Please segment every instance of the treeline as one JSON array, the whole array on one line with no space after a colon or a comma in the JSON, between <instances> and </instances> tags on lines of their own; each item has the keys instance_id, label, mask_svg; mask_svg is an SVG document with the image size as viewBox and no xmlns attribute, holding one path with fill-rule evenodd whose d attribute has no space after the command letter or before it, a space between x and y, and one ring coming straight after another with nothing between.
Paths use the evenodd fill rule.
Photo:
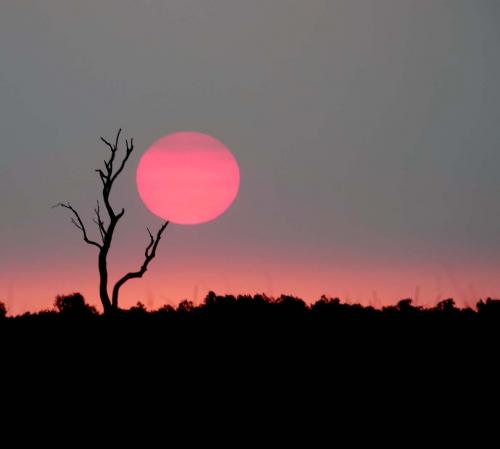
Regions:
<instances>
[{"instance_id":1,"label":"treeline","mask_svg":"<svg viewBox=\"0 0 500 449\"><path fill-rule=\"evenodd\" d=\"M463 319L473 319L477 317L500 317L500 299L479 299L474 308L469 307L459 308L452 298L442 300L432 307L415 306L411 298L400 300L397 304L380 308L342 302L339 298L330 298L323 296L312 304L308 304L302 299L294 296L282 295L276 298L264 294L248 295L218 295L211 290L200 305L196 305L190 300L182 300L177 307L165 305L155 310L149 310L140 302L128 309L119 311L117 317L161 317L212 316L240 318L245 317L271 316L276 318L283 317L342 318L385 318L410 317L414 318L435 317ZM88 304L80 293L56 296L53 309L35 313L27 312L21 315L9 316L6 306L0 301L0 319L25 320L57 318L97 319L103 315L93 306Z\"/></svg>"},{"instance_id":2,"label":"treeline","mask_svg":"<svg viewBox=\"0 0 500 449\"><path fill-rule=\"evenodd\" d=\"M51 310L12 316L3 307L0 322L0 337L4 366L15 366L19 358L30 363L29 371L53 367L67 368L69 361L80 369L98 372L105 366L109 369L128 372L131 367L148 367L163 373L163 365L193 373L214 371L220 377L237 369L247 377L247 372L267 372L271 366L287 373L315 367L316 372L329 372L331 366L340 372L371 372L382 369L388 372L391 366L395 373L405 364L416 369L434 370L436 366L452 366L459 371L464 365L477 367L495 360L500 346L500 300L490 298L478 301L474 308L459 308L450 297L431 307L414 305L411 299L403 299L394 305L381 308L346 303L337 298L322 297L310 305L298 297L284 295L274 298L263 295L218 295L210 291L200 305L186 300L175 307L168 305L149 311L142 303L106 316L87 303L80 293L57 297Z\"/></svg>"}]
</instances>

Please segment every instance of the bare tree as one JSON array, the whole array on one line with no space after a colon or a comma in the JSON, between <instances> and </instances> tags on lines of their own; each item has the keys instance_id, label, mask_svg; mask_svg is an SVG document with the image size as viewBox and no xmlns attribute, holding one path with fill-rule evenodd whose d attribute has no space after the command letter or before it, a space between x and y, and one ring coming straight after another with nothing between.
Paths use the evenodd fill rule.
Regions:
<instances>
[{"instance_id":1,"label":"bare tree","mask_svg":"<svg viewBox=\"0 0 500 449\"><path fill-rule=\"evenodd\" d=\"M108 276L107 259L116 227L118 223L125 213L125 208L116 213L111 204L110 196L113 185L117 178L122 172L134 149L133 139L125 140L126 152L119 165L116 160L121 128L117 134L114 144L101 137L102 141L106 144L110 151L109 159L104 161L104 169L96 169L102 184L102 199L106 210L107 218L102 217L99 199L94 210L95 216L93 220L98 229L100 236L100 242L89 238L85 225L79 213L74 209L70 203L60 203L53 207L62 207L72 212L71 223L81 231L84 242L99 249L98 262L100 281L99 291L102 304L106 314L112 313L118 309L119 294L122 286L131 279L141 278L146 272L151 261L155 258L157 249L163 233L170 222L165 221L154 236L148 228L149 242L145 250L145 257L142 266L136 271L129 272L119 279L113 287L110 299L108 287Z\"/></svg>"}]
</instances>

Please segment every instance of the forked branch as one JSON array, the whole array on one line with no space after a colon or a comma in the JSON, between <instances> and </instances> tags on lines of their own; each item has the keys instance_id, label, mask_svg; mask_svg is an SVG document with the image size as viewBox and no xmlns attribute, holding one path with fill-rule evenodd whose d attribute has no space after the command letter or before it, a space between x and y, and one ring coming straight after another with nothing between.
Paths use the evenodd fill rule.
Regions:
<instances>
[{"instance_id":1,"label":"forked branch","mask_svg":"<svg viewBox=\"0 0 500 449\"><path fill-rule=\"evenodd\" d=\"M107 145L111 153L109 159L104 161L105 170L99 169L95 170L99 175L103 188L102 192L104 203L110 219L110 226L114 226L119 219L123 216L124 210L118 213L114 211L110 203L110 195L113 184L124 168L128 160L134 149L133 140L125 140L126 144L126 152L120 164L116 170L114 166L116 154L118 149L121 128L120 128L113 144L103 137L101 137L102 142Z\"/></svg>"},{"instance_id":2,"label":"forked branch","mask_svg":"<svg viewBox=\"0 0 500 449\"><path fill-rule=\"evenodd\" d=\"M161 239L162 235L169 223L167 220L160 228L157 233L155 238L148 227L147 229L150 239L149 243L146 248L145 253L145 257L144 261L142 265L138 271L130 272L125 275L120 279L118 280L113 289L112 301L113 307L117 307L118 297L120 288L128 281L132 279L141 278L146 272L148 268L149 264L155 257L157 248Z\"/></svg>"},{"instance_id":3,"label":"forked branch","mask_svg":"<svg viewBox=\"0 0 500 449\"><path fill-rule=\"evenodd\" d=\"M105 226L104 222L101 217L100 208L100 204L98 200L97 202L97 206L94 210L95 214L96 214L96 218L92 219L97 226L99 230L103 244L105 240L107 234L107 230Z\"/></svg>"},{"instance_id":4,"label":"forked branch","mask_svg":"<svg viewBox=\"0 0 500 449\"><path fill-rule=\"evenodd\" d=\"M111 184L115 181L118 176L123 170L130 156L134 149L134 147L133 138L131 138L130 143L127 139L125 140L126 144L126 153L117 171L113 174L112 175L111 180Z\"/></svg>"},{"instance_id":5,"label":"forked branch","mask_svg":"<svg viewBox=\"0 0 500 449\"><path fill-rule=\"evenodd\" d=\"M69 210L73 213L74 217L71 218L71 222L82 232L83 240L90 245L96 246L101 249L102 245L88 238L88 234L87 233L86 228L78 212L72 207L70 203L59 203L52 207L62 207Z\"/></svg>"}]
</instances>

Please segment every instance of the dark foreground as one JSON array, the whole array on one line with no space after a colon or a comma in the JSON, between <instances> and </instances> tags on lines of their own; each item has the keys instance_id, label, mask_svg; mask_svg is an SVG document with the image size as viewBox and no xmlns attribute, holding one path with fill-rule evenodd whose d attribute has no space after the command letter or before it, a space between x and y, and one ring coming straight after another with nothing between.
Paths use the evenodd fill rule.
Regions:
<instances>
[{"instance_id":1,"label":"dark foreground","mask_svg":"<svg viewBox=\"0 0 500 449\"><path fill-rule=\"evenodd\" d=\"M409 299L382 310L343 303L336 299L323 298L310 307L298 298L283 296L275 300L261 296L218 296L210 293L200 307L184 301L177 309L168 307L148 313L141 305L113 316L101 316L78 295L58 298L56 310L0 319L1 363L0 373L4 394L13 393L15 403L26 413L28 403L41 407L40 416L49 405L57 401L59 420L70 410L88 408L93 415L107 412L101 404L110 403L114 413L153 416L161 421L166 413L216 422L223 430L231 418L252 426L266 417L272 422L280 416L292 416L296 419L327 419L324 429L337 428L331 417L335 412L348 420L404 420L408 413L419 410L419 419L438 421L453 412L469 424L474 417L483 420L497 392L500 331L500 301L489 299L478 303L476 309L458 309L450 299L430 309L414 307ZM245 414L254 418L242 422Z\"/></svg>"},{"instance_id":2,"label":"dark foreground","mask_svg":"<svg viewBox=\"0 0 500 449\"><path fill-rule=\"evenodd\" d=\"M253 366L288 364L326 365L350 358L354 363L369 363L383 360L407 362L413 364L444 363L486 363L497 355L500 338L500 300L487 299L478 302L475 309L456 307L452 299L444 300L432 308L415 307L410 299L400 301L397 305L378 309L343 303L337 299L322 298L309 307L299 298L284 296L274 299L263 296L218 296L211 291L199 307L186 300L176 308L168 306L149 312L140 304L127 311L120 311L112 316L103 316L87 305L79 294L57 297L55 310L0 319L0 337L3 342L4 357L22 356L28 360L43 359L58 363L87 360L90 365L99 358L105 363L129 361L156 364L182 359L188 365L223 363L233 365L241 362Z\"/></svg>"}]
</instances>

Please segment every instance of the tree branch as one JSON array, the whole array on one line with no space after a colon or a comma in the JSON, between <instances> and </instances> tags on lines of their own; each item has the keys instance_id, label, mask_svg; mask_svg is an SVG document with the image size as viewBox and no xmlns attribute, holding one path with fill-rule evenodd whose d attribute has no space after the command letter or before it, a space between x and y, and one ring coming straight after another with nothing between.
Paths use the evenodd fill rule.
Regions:
<instances>
[{"instance_id":1,"label":"tree branch","mask_svg":"<svg viewBox=\"0 0 500 449\"><path fill-rule=\"evenodd\" d=\"M129 280L137 278L141 278L146 272L148 268L149 264L155 257L157 248L161 239L162 235L169 223L167 220L160 228L157 233L155 238L148 227L147 229L150 239L149 243L145 251L145 257L144 261L142 265L138 271L128 273L118 280L113 289L113 294L112 301L113 307L117 307L119 291L122 286Z\"/></svg>"},{"instance_id":2,"label":"tree branch","mask_svg":"<svg viewBox=\"0 0 500 449\"><path fill-rule=\"evenodd\" d=\"M73 213L75 218L71 218L71 222L82 232L83 240L90 245L96 246L101 249L102 245L94 241L89 239L86 230L85 226L80 216L76 210L68 203L59 203L52 207L62 207L69 210Z\"/></svg>"},{"instance_id":3,"label":"tree branch","mask_svg":"<svg viewBox=\"0 0 500 449\"><path fill-rule=\"evenodd\" d=\"M155 242L155 240L149 228L147 228L148 233L150 237L150 242L145 251L145 258L147 259L149 256L149 252L154 244Z\"/></svg>"},{"instance_id":4,"label":"tree branch","mask_svg":"<svg viewBox=\"0 0 500 449\"><path fill-rule=\"evenodd\" d=\"M95 171L99 174L101 181L103 184L103 186L105 186L107 182L108 178L107 177L101 169L96 169Z\"/></svg>"},{"instance_id":5,"label":"tree branch","mask_svg":"<svg viewBox=\"0 0 500 449\"><path fill-rule=\"evenodd\" d=\"M126 145L126 153L117 170L114 170L114 164L116 155L118 148L121 131L120 127L116 136L114 144L113 144L101 136L101 140L110 148L111 154L109 160L104 160L105 172L100 169L95 170L99 174L103 187L103 198L105 206L111 221L110 226L116 223L124 214L124 210L116 215L110 203L110 195L113 184L124 168L134 148L133 139L129 141L125 139Z\"/></svg>"},{"instance_id":6,"label":"tree branch","mask_svg":"<svg viewBox=\"0 0 500 449\"><path fill-rule=\"evenodd\" d=\"M126 153L119 168L118 169L111 179L111 184L113 183L118 176L123 170L130 156L134 149L133 137L132 139L131 137L130 143L130 145L127 139L126 142Z\"/></svg>"},{"instance_id":7,"label":"tree branch","mask_svg":"<svg viewBox=\"0 0 500 449\"><path fill-rule=\"evenodd\" d=\"M115 140L115 144L113 145L107 140L101 136L101 140L110 148L111 154L109 161L104 161L105 166L107 171L107 177L110 181L113 173L113 165L118 146L120 134L121 134L121 128L120 128L117 133Z\"/></svg>"},{"instance_id":8,"label":"tree branch","mask_svg":"<svg viewBox=\"0 0 500 449\"><path fill-rule=\"evenodd\" d=\"M101 238L103 242L104 243L107 232L106 227L105 229L104 223L101 217L100 210L100 204L98 200L97 202L97 206L94 210L94 211L96 215L96 219L93 220L94 222L98 227L100 234L101 234Z\"/></svg>"}]
</instances>

